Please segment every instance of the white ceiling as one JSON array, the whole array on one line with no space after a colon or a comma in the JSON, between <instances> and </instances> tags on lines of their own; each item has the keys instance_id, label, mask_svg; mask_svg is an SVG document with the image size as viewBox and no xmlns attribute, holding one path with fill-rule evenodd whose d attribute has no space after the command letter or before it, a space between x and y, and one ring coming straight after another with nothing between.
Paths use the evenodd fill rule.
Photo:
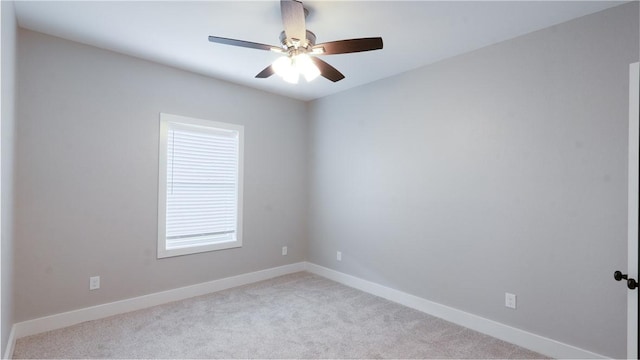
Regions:
<instances>
[{"instance_id":1,"label":"white ceiling","mask_svg":"<svg viewBox=\"0 0 640 360\"><path fill-rule=\"evenodd\" d=\"M282 29L278 0L259 1L113 1L17 1L16 6L17 21L21 27L153 61L239 84L303 100L315 99L406 71L624 3L620 1L333 1L311 0L303 2L310 13L306 20L307 29L316 34L318 43L351 38L382 36L385 49L369 52L326 56L322 58L342 72L347 77L335 84L321 77L308 84L304 80L293 86L276 76L256 80L255 75L278 57L277 53L210 43L206 38L211 35L274 45L279 45L278 37Z\"/></svg>"}]
</instances>

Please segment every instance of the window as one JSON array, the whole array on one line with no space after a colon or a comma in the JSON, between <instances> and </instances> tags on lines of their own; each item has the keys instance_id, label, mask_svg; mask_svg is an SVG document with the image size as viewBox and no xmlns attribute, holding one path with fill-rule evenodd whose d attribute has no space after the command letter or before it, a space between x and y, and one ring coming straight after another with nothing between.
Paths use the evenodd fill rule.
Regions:
<instances>
[{"instance_id":1,"label":"window","mask_svg":"<svg viewBox=\"0 0 640 360\"><path fill-rule=\"evenodd\" d=\"M239 247L242 246L243 126L190 118L162 113L160 119L159 185L158 204L158 258L174 256Z\"/></svg>"}]
</instances>

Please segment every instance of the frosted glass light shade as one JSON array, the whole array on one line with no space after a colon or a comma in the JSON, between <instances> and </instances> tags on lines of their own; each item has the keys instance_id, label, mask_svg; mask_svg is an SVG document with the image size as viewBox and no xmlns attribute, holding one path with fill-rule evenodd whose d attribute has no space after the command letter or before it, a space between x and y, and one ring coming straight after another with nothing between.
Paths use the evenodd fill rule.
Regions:
<instances>
[{"instance_id":1,"label":"frosted glass light shade","mask_svg":"<svg viewBox=\"0 0 640 360\"><path fill-rule=\"evenodd\" d=\"M294 84L298 82L300 73L304 76L307 82L310 82L320 75L320 71L307 54L300 54L292 57L286 56L278 58L272 65L274 72L286 81Z\"/></svg>"},{"instance_id":2,"label":"frosted glass light shade","mask_svg":"<svg viewBox=\"0 0 640 360\"><path fill-rule=\"evenodd\" d=\"M295 65L298 70L305 78L309 82L316 78L320 75L320 71L307 54L301 54L295 57Z\"/></svg>"},{"instance_id":3,"label":"frosted glass light shade","mask_svg":"<svg viewBox=\"0 0 640 360\"><path fill-rule=\"evenodd\" d=\"M274 72L280 76L286 81L294 84L298 82L299 73L295 66L294 67L293 59L287 56L284 56L277 59L272 65Z\"/></svg>"}]
</instances>

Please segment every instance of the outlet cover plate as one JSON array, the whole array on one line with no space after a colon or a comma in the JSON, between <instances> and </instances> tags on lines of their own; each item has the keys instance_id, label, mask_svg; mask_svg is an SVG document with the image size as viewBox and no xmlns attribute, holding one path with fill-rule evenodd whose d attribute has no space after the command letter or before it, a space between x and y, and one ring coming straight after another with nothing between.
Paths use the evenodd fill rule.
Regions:
<instances>
[{"instance_id":1,"label":"outlet cover plate","mask_svg":"<svg viewBox=\"0 0 640 360\"><path fill-rule=\"evenodd\" d=\"M89 278L89 290L95 290L100 288L100 276L94 276Z\"/></svg>"},{"instance_id":2,"label":"outlet cover plate","mask_svg":"<svg viewBox=\"0 0 640 360\"><path fill-rule=\"evenodd\" d=\"M509 293L505 293L505 305L507 308L516 309L516 295L514 294Z\"/></svg>"}]
</instances>

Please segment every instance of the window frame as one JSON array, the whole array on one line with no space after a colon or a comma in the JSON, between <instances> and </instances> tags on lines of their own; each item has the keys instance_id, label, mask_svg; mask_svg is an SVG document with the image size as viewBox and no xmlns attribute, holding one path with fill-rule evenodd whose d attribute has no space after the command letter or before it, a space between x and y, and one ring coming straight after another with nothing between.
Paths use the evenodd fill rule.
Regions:
<instances>
[{"instance_id":1,"label":"window frame","mask_svg":"<svg viewBox=\"0 0 640 360\"><path fill-rule=\"evenodd\" d=\"M157 259L242 247L243 184L244 154L244 126L240 125L188 117L164 113L160 113L159 154L158 193L158 224ZM236 213L236 237L234 241L229 241L171 249L167 249L166 230L167 196L168 138L170 124L176 124L180 127L196 130L200 128L203 132L220 131L233 131L238 133L238 155Z\"/></svg>"}]
</instances>

